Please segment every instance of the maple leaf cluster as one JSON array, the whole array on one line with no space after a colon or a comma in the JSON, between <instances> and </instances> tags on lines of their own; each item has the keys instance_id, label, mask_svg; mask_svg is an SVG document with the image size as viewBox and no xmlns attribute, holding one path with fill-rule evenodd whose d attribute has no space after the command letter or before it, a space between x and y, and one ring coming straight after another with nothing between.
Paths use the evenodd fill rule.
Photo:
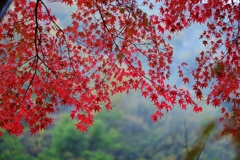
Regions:
<instances>
[{"instance_id":1,"label":"maple leaf cluster","mask_svg":"<svg viewBox=\"0 0 240 160\"><path fill-rule=\"evenodd\" d=\"M240 5L232 1L224 0L209 0L204 3L200 0L171 1L157 0L155 5L160 4L159 13L150 16L139 7L143 5L153 9L155 4L147 0L142 1L128 0L53 0L46 1L39 0L14 0L11 8L0 22L0 106L0 128L4 129L10 134L18 135L23 133L23 124L28 123L31 133L33 134L53 123L50 115L58 110L58 106L70 106L74 107L69 117L78 119L76 126L80 131L87 131L87 127L93 124L94 118L93 113L101 110L102 106L106 106L107 110L112 110L110 96L124 92L128 93L131 89L139 90L144 98L150 98L156 107L156 113L151 116L154 121L163 116L163 110L170 111L174 105L179 104L184 110L188 106L193 106L193 112L201 112L202 108L196 100L205 101L207 105L220 106L225 102L233 104L234 110L238 110L239 103L240 59L239 35L240 25ZM208 28L199 36L206 47L206 51L200 51L196 61L196 68L188 68L194 80L193 90L196 95L190 95L190 90L177 87L169 82L170 72L173 56L173 47L168 43L173 35L196 23L200 23ZM70 6L74 5L77 9L71 13L71 25L61 28L58 24L57 18L53 15L48 7L49 2L56 3L63 3ZM179 68L179 76L185 85L191 82L185 72L184 68L188 66L184 61ZM240 117L235 113L235 121L232 129L236 130L239 125ZM142 63L147 63L149 67L147 71L143 69ZM223 110L224 118L229 118L228 111ZM205 88L209 88L209 94L205 95L202 93Z\"/></svg>"}]
</instances>

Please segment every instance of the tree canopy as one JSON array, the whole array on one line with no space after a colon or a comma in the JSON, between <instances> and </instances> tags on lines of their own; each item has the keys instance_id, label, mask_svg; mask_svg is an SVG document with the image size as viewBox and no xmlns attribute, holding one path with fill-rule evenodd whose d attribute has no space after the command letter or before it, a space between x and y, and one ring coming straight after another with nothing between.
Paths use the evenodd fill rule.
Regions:
<instances>
[{"instance_id":1,"label":"tree canopy","mask_svg":"<svg viewBox=\"0 0 240 160\"><path fill-rule=\"evenodd\" d=\"M93 124L94 117L93 112L99 112L104 105L108 110L112 110L110 97L118 93L128 92L132 89L140 91L144 98L150 98L156 107L156 112L151 116L154 122L162 117L164 110L171 110L174 105L179 104L184 110L188 106L193 107L193 112L201 112L205 105L210 105L221 108L223 116L219 121L224 121L234 116L234 121L226 127L231 132L235 134L239 126L240 119L238 106L240 102L239 96L240 66L239 42L240 18L240 6L237 0L176 0L172 1L158 0L154 2L147 0L140 1L135 0L14 0L10 8L0 22L1 31L0 38L0 127L10 134L18 135L22 133L24 128L23 124L28 123L31 133L33 134L53 123L50 114L58 110L60 106L73 106L70 118L79 120L76 126L80 131L87 131L87 127ZM174 35L184 30L194 24L202 24L206 29L199 35L200 39L205 46L205 50L199 52L195 59L195 66L190 66L187 62L183 62L177 67L180 79L185 85L192 84L191 88L170 83L169 76L177 76L171 74L173 56L182 56L174 52L170 42ZM51 3L62 3L76 8L71 14L71 24L65 27L60 26L57 19L48 6ZM151 10L157 7L158 12L153 15L142 9L143 6ZM226 102L231 104L230 110L224 106ZM148 69L143 68L143 64L148 64Z\"/></svg>"}]
</instances>

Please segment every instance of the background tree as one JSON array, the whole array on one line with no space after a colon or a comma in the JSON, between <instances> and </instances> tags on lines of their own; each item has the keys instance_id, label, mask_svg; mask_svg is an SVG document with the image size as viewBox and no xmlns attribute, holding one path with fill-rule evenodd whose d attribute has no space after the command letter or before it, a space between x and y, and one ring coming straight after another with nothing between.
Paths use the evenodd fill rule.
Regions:
<instances>
[{"instance_id":1,"label":"background tree","mask_svg":"<svg viewBox=\"0 0 240 160\"><path fill-rule=\"evenodd\" d=\"M33 134L53 123L52 118L48 115L55 112L61 106L75 106L70 116L78 121L75 127L84 132L93 122L93 112L99 112L104 105L108 110L112 110L110 97L118 93L128 92L132 89L140 91L143 97L150 98L156 107L156 111L152 116L153 121L157 121L159 117L163 116L164 110L170 110L177 102L184 110L188 105L193 106L193 112L201 112L203 108L199 105L198 100L209 105L220 106L225 102L231 103L234 110L238 110L239 100L239 80L240 76L239 59L239 17L240 7L238 2L225 0L213 0L203 1L199 0L171 1L160 0L153 3L147 0L140 1L132 0L109 0L105 1L97 0L93 1L69 0L52 0L48 1L40 0L14 0L12 9L8 11L6 16L1 20L0 47L0 103L1 107L0 114L0 127L4 129L10 134L18 135L23 132L23 120L29 125L31 134ZM194 68L189 67L185 70L187 63L183 61L179 68L179 76L185 84L189 83L191 76L194 82L192 89L186 89L169 82L174 53L170 41L174 35L195 23L199 23L206 26L206 30L199 36L206 48L204 51L200 51L195 60L196 64ZM49 2L58 3L63 3L67 6L75 6L76 10L71 13L71 25L64 27L59 27L57 20L48 7ZM149 14L140 9L141 5L152 9L156 6L160 13L154 14ZM230 130L234 134L239 126L239 119L236 119ZM222 105L223 118L229 118L229 111ZM143 66L143 62L148 64L147 70ZM193 89L194 94L190 94Z\"/></svg>"},{"instance_id":2,"label":"background tree","mask_svg":"<svg viewBox=\"0 0 240 160\"><path fill-rule=\"evenodd\" d=\"M192 110L183 111L177 106L162 119L160 123L154 123L149 117L149 113L154 112L154 108L150 101L140 98L141 94L137 92L130 92L128 95L124 94L120 96L114 96L112 102L116 106L111 113L103 109L101 113L95 115L95 119L96 123L90 127L88 132L82 133L77 130L74 125L78 121L74 120L72 122L68 117L68 112L59 112L54 114L54 124L46 130L40 132L35 135L31 135L26 133L17 137L12 136L5 133L1 139L0 144L0 151L3 159L11 156L15 158L20 157L19 159L43 160L50 159L57 160L66 159L70 160L99 159L107 159L124 160L128 159L145 160L174 160L188 158L193 159L201 153L199 159L212 159L217 160L234 159L238 160L238 134L234 137L228 134L222 136L221 125L214 123L217 125L212 125L213 120L217 121L217 117L222 113L216 113L216 109L210 107L198 114L192 114ZM181 125L184 121L188 121L185 126ZM98 131L97 139L94 137ZM130 99L132 103L129 105ZM193 154L188 154L189 151Z\"/></svg>"}]
</instances>

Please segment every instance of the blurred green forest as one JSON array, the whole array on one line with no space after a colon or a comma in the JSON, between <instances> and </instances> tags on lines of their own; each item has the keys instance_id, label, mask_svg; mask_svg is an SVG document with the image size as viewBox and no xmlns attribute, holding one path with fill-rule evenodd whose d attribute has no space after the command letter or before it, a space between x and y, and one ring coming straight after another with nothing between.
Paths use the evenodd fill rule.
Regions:
<instances>
[{"instance_id":1,"label":"blurred green forest","mask_svg":"<svg viewBox=\"0 0 240 160\"><path fill-rule=\"evenodd\" d=\"M132 92L127 95L123 94L114 96L112 100L114 106L112 111L106 111L104 108L100 113L96 113L96 115L93 126L89 128L87 133L82 133L77 130L75 126L76 121L71 121L69 117L69 107L62 108L61 111L53 115L55 123L46 130L31 136L26 129L25 134L18 137L10 136L5 133L0 140L0 160L93 160L179 160L183 159L190 160L194 159L211 160L226 160L237 159L238 152L236 149L239 143L233 143L239 140L230 138L232 136L219 136L221 128L217 121L219 114L214 107L204 108L203 113L193 113L191 107L186 111L182 111L179 107L175 107L170 111L164 115L164 118L155 123L151 120L150 116L154 113L155 109L151 102L141 98L140 94L136 92Z\"/></svg>"}]
</instances>

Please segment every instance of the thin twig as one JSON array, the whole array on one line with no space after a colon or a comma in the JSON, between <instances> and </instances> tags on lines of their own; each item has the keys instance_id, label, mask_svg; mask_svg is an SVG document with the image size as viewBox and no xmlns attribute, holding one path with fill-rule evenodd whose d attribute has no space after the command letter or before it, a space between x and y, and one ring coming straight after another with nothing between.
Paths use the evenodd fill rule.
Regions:
<instances>
[{"instance_id":1,"label":"thin twig","mask_svg":"<svg viewBox=\"0 0 240 160\"><path fill-rule=\"evenodd\" d=\"M38 53L38 43L37 45L38 39L37 41L38 37L37 38L38 34L38 5L40 1L41 0L37 0L35 8L35 25L36 23L35 30L35 37L34 41L35 47L36 56L34 57L36 57L36 61L35 70L32 77L26 90L23 97L22 102L23 103L26 96L31 85L32 84L36 74L37 70L39 56Z\"/></svg>"},{"instance_id":2,"label":"thin twig","mask_svg":"<svg viewBox=\"0 0 240 160\"><path fill-rule=\"evenodd\" d=\"M188 129L186 119L184 121L185 135L184 134L185 140L185 147L187 154L189 154L188 141Z\"/></svg>"},{"instance_id":3,"label":"thin twig","mask_svg":"<svg viewBox=\"0 0 240 160\"><path fill-rule=\"evenodd\" d=\"M197 160L199 159L205 147L205 145L209 137L209 133L207 137L205 140L205 142L204 142L200 152L199 153L196 159Z\"/></svg>"}]
</instances>

